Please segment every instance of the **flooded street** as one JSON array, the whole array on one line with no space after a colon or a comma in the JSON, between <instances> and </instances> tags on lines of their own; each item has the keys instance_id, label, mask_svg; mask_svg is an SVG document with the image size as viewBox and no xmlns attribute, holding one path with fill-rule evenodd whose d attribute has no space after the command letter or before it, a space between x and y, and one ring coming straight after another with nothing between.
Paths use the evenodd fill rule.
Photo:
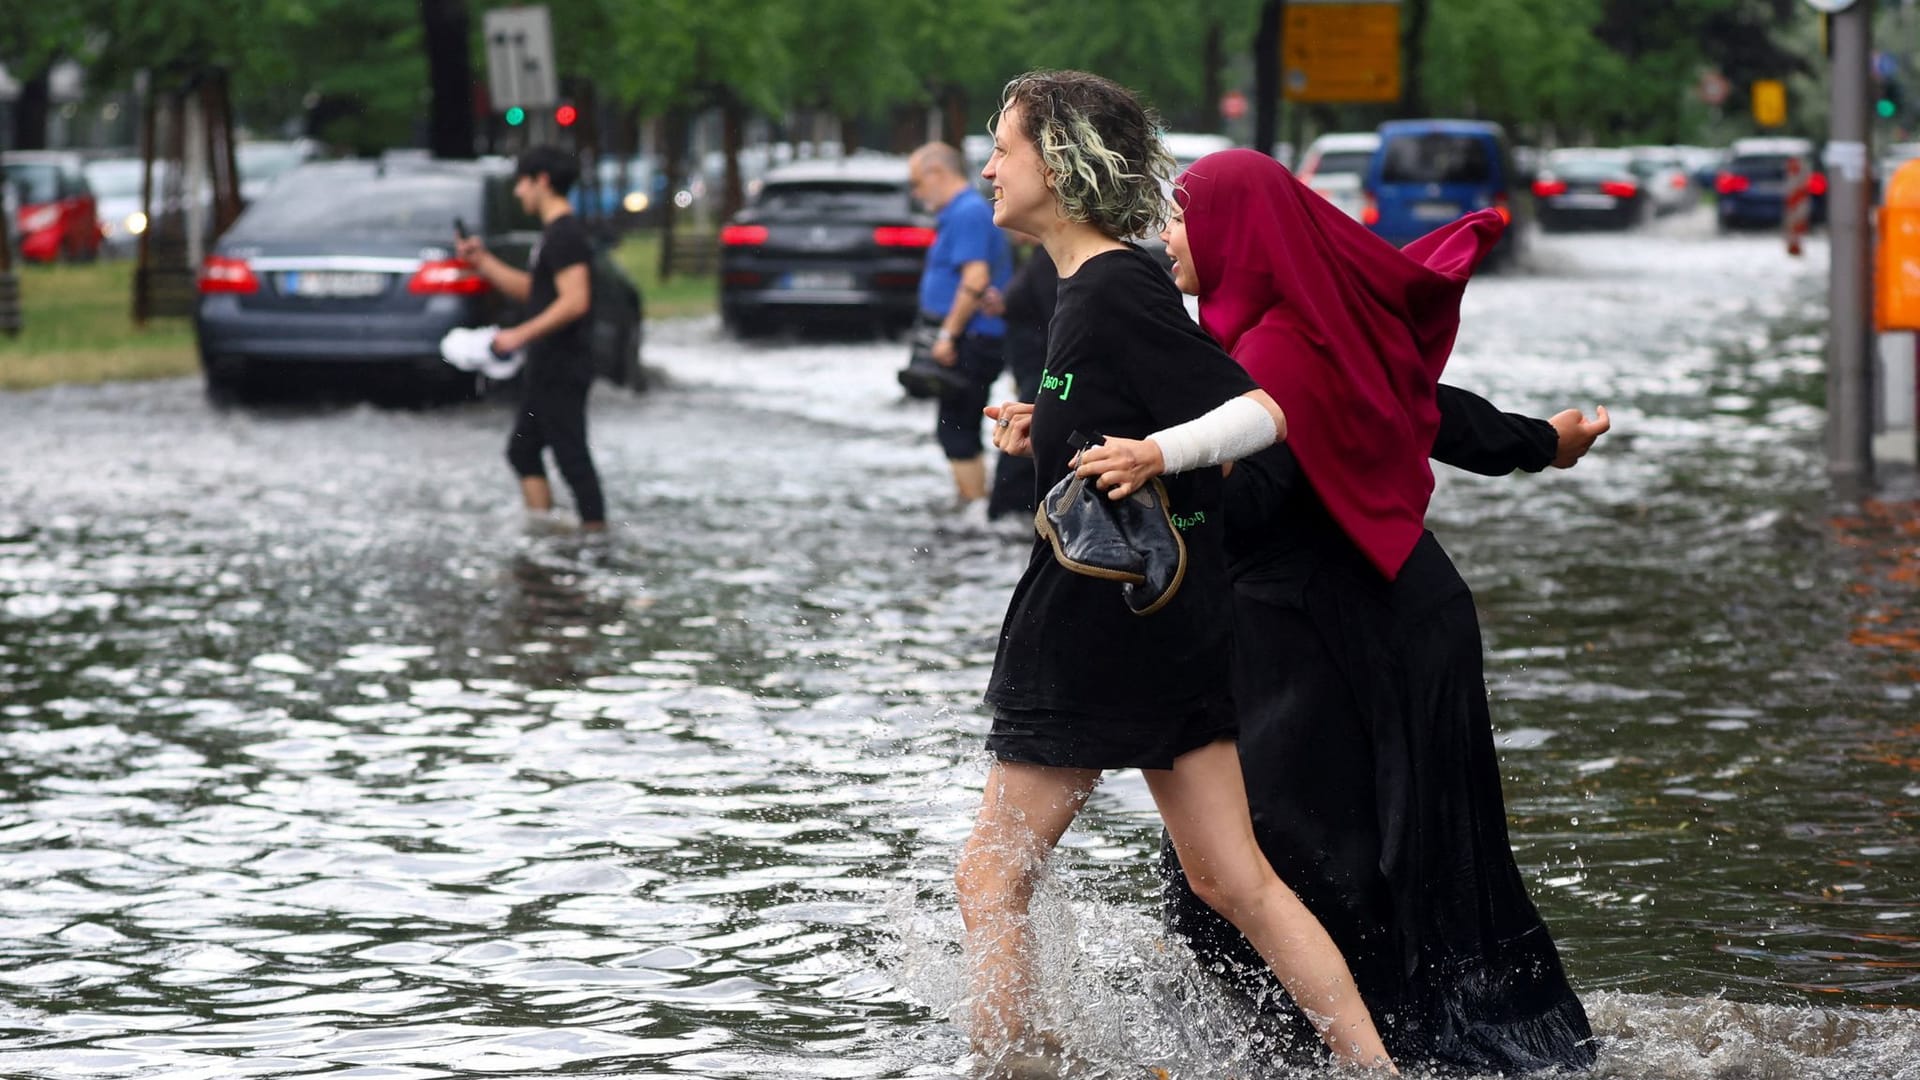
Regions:
<instances>
[{"instance_id":1,"label":"flooded street","mask_svg":"<svg viewBox=\"0 0 1920 1080\"><path fill-rule=\"evenodd\" d=\"M699 1078L950 1077L967 1047L946 1014L958 996L958 922L948 878L983 776L984 690L1001 616L1027 548L954 523L928 405L899 398L900 343L732 342L708 321L653 326L649 354L669 385L644 397L597 389L591 432L616 530L598 543L522 517L505 460L506 407L210 410L191 380L0 395L0 768L0 1076L33 1078L323 1076L386 1080L537 1073ZM1517 412L1608 405L1615 429L1576 470L1493 479L1441 472L1430 523L1477 592L1517 856L1603 1038L1601 1077L1920 1078L1920 633L1910 633L1920 520L1910 507L1837 508L1827 502L1821 445L1826 248L1790 262L1774 234L1719 238L1703 213L1632 236L1537 237L1530 271L1476 281L1449 379ZM1160 829L1138 774L1111 776L1063 845L1041 914L1052 938L1047 1007L1115 1076L1277 1077L1236 1038L1237 1019L1158 933L1152 866Z\"/></svg>"}]
</instances>

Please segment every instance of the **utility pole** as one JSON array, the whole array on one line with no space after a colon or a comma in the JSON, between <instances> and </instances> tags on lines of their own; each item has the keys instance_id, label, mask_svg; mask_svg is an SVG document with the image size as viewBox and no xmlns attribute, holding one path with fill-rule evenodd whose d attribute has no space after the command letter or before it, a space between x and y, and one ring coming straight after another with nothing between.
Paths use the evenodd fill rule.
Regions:
<instances>
[{"instance_id":1,"label":"utility pole","mask_svg":"<svg viewBox=\"0 0 1920 1080\"><path fill-rule=\"evenodd\" d=\"M1867 493L1872 482L1873 368L1871 239L1868 228L1870 187L1872 0L1808 0L1830 17L1830 138L1826 150L1830 260L1830 326L1826 388L1828 473L1836 493L1851 500Z\"/></svg>"}]
</instances>

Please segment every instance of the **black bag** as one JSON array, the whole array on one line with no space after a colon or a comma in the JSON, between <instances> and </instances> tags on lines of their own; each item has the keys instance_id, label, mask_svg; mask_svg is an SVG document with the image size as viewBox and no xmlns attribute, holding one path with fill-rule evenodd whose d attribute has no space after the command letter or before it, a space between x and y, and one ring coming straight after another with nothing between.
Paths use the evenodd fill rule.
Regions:
<instances>
[{"instance_id":1,"label":"black bag","mask_svg":"<svg viewBox=\"0 0 1920 1080\"><path fill-rule=\"evenodd\" d=\"M1165 485L1157 477L1121 501L1108 498L1090 478L1081 478L1070 471L1043 497L1035 515L1036 530L1050 542L1057 562L1075 573L1122 582L1122 592L1129 609L1139 615L1151 615L1167 605L1183 582L1187 555L1183 539L1172 523ZM1098 444L1099 438L1084 443L1077 432L1073 441L1084 446Z\"/></svg>"},{"instance_id":2,"label":"black bag","mask_svg":"<svg viewBox=\"0 0 1920 1080\"><path fill-rule=\"evenodd\" d=\"M939 399L966 389L970 382L957 366L948 367L934 358L932 351L938 339L940 324L933 320L924 320L915 325L910 334L910 354L908 364L897 373L897 379L910 397L918 399Z\"/></svg>"}]
</instances>

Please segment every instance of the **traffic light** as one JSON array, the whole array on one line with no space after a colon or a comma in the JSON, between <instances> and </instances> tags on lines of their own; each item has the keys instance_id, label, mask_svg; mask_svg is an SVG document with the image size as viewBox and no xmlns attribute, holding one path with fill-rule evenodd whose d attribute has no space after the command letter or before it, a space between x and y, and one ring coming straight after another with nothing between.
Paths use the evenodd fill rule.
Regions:
<instances>
[{"instance_id":1,"label":"traffic light","mask_svg":"<svg viewBox=\"0 0 1920 1080\"><path fill-rule=\"evenodd\" d=\"M556 108L554 116L556 124L563 128L570 127L577 122L579 114L577 108L571 103L562 103Z\"/></svg>"},{"instance_id":2,"label":"traffic light","mask_svg":"<svg viewBox=\"0 0 1920 1080\"><path fill-rule=\"evenodd\" d=\"M524 123L526 116L525 110L518 106L507 108L504 115L505 124L516 127Z\"/></svg>"},{"instance_id":3,"label":"traffic light","mask_svg":"<svg viewBox=\"0 0 1920 1080\"><path fill-rule=\"evenodd\" d=\"M1876 103L1876 112L1881 119L1892 119L1900 114L1904 106L1904 97L1902 83L1893 77L1880 80L1878 99Z\"/></svg>"}]
</instances>

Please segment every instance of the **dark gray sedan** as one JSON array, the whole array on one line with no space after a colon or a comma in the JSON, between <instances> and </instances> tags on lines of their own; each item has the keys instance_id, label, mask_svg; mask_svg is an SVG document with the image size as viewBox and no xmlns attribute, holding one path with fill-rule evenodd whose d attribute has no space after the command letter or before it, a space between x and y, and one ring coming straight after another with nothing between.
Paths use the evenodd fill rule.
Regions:
<instances>
[{"instance_id":1,"label":"dark gray sedan","mask_svg":"<svg viewBox=\"0 0 1920 1080\"><path fill-rule=\"evenodd\" d=\"M911 197L906 159L893 157L856 157L847 159L797 163L769 171L755 200L721 230L720 298L723 321L735 334L750 335L783 324L830 321L856 323L893 331L909 326L917 315L919 282L926 254L934 239L934 221Z\"/></svg>"},{"instance_id":2,"label":"dark gray sedan","mask_svg":"<svg viewBox=\"0 0 1920 1080\"><path fill-rule=\"evenodd\" d=\"M487 241L490 248L510 263L523 266L540 229L511 196L511 169L501 163L336 161L304 165L287 174L243 214L207 257L201 267L195 325L209 393L217 399L286 379L297 370L323 368L357 376L401 375L429 387L472 387L475 379L439 359L439 340L453 327L516 323L523 315L453 253L456 220ZM641 310L638 290L603 257L594 263L593 342L600 374L620 384L640 383Z\"/></svg>"}]
</instances>

